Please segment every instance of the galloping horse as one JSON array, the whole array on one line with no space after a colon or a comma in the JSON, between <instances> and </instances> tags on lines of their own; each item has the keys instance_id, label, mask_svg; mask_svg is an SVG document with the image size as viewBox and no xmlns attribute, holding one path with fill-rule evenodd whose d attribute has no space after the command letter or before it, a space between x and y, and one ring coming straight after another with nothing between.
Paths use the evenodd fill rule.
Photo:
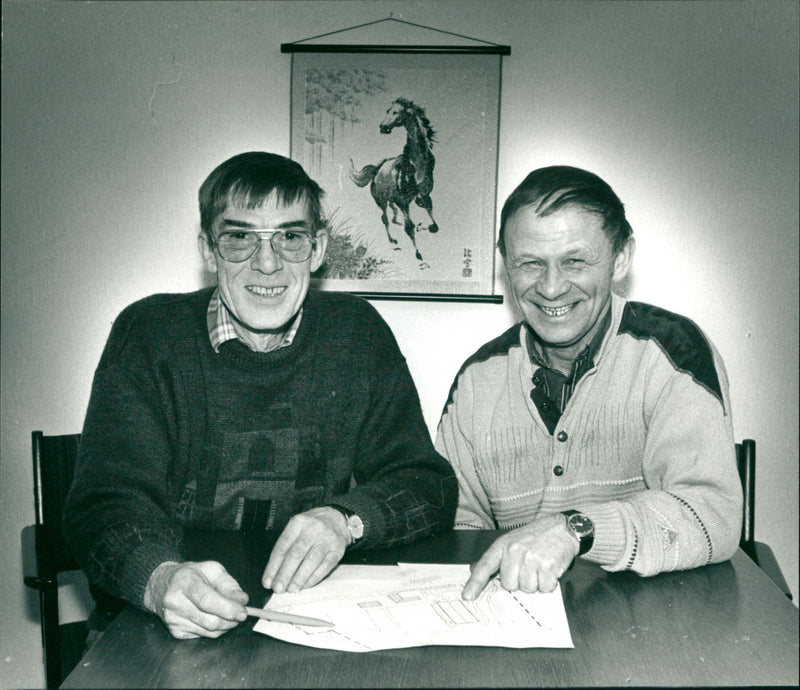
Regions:
<instances>
[{"instance_id":1,"label":"galloping horse","mask_svg":"<svg viewBox=\"0 0 800 690\"><path fill-rule=\"evenodd\" d=\"M435 140L435 133L422 107L403 97L396 99L390 106L380 126L380 133L389 134L397 125L406 128L407 140L401 155L383 160L377 165L367 165L357 172L351 159L350 177L357 186L362 187L369 183L372 196L382 212L381 219L385 227L389 241L396 246L397 242L391 235L387 211L390 206L393 212L392 222L398 223L398 210L402 215L404 230L413 243L418 261L422 261L422 257L416 245L415 236L416 229L409 213L409 205L413 201L427 212L431 222L427 229L432 233L438 232L438 226L432 216L433 205L430 196L433 185L433 171L435 163L432 147Z\"/></svg>"}]
</instances>

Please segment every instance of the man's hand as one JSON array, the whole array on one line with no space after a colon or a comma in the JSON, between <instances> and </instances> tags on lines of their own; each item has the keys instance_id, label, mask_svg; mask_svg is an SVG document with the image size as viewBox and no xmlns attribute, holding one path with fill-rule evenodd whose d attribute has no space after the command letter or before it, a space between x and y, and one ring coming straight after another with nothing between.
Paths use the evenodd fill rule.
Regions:
<instances>
[{"instance_id":1,"label":"man's hand","mask_svg":"<svg viewBox=\"0 0 800 690\"><path fill-rule=\"evenodd\" d=\"M176 639L187 639L202 637L216 638L246 619L245 605L248 600L248 596L220 563L212 561L205 562L163 563L150 575L144 594L144 606L159 616Z\"/></svg>"},{"instance_id":2,"label":"man's hand","mask_svg":"<svg viewBox=\"0 0 800 690\"><path fill-rule=\"evenodd\" d=\"M351 540L344 516L337 510L327 507L318 507L294 516L286 526L273 549L262 577L263 586L277 593L285 591L292 592L317 584L338 564Z\"/></svg>"},{"instance_id":3,"label":"man's hand","mask_svg":"<svg viewBox=\"0 0 800 690\"><path fill-rule=\"evenodd\" d=\"M478 597L491 577L499 570L501 586L508 591L521 590L525 592L550 592L556 589L558 581L579 551L578 539L568 531L565 518L561 513L544 517L504 535L494 542L472 569L471 575L462 592L462 597L468 601Z\"/></svg>"}]
</instances>

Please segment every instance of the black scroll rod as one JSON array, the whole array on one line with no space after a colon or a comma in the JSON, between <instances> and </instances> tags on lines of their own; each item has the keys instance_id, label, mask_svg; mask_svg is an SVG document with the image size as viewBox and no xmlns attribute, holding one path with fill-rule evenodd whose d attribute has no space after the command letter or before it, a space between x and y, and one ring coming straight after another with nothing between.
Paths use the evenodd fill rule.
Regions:
<instances>
[{"instance_id":1,"label":"black scroll rod","mask_svg":"<svg viewBox=\"0 0 800 690\"><path fill-rule=\"evenodd\" d=\"M373 44L315 44L283 43L281 47L281 53L310 53L314 52L325 53L400 53L459 54L510 55L510 46L498 45L477 46L441 45L395 45Z\"/></svg>"}]
</instances>

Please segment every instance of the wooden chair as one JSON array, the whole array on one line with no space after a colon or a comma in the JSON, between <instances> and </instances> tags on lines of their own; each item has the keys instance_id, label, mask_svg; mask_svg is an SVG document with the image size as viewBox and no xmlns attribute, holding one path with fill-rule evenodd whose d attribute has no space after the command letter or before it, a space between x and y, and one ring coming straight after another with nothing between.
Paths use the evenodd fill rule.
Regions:
<instances>
[{"instance_id":1,"label":"wooden chair","mask_svg":"<svg viewBox=\"0 0 800 690\"><path fill-rule=\"evenodd\" d=\"M745 439L736 444L737 465L743 489L744 499L744 511L740 547L773 581L790 600L792 599L791 591L769 546L762 542L755 541L754 536L755 502L756 452L756 442L752 439Z\"/></svg>"},{"instance_id":2,"label":"wooden chair","mask_svg":"<svg viewBox=\"0 0 800 690\"><path fill-rule=\"evenodd\" d=\"M67 494L72 481L77 455L80 434L46 436L40 431L33 431L32 435L35 524L23 529L23 551L24 583L39 592L43 656L47 688L57 688L81 658L87 635L87 621L82 621L59 626L58 573L80 569L66 543L62 529L62 515ZM33 541L33 558L25 545Z\"/></svg>"}]
</instances>

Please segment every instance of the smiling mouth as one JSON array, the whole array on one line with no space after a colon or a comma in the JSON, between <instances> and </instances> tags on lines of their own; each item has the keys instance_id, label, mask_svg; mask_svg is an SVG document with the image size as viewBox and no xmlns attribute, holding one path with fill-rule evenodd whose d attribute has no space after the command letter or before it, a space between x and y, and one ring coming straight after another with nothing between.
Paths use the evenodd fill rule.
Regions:
<instances>
[{"instance_id":1,"label":"smiling mouth","mask_svg":"<svg viewBox=\"0 0 800 690\"><path fill-rule=\"evenodd\" d=\"M261 297L276 297L281 295L287 290L286 286L267 287L255 285L247 285L246 290L252 294Z\"/></svg>"},{"instance_id":2,"label":"smiling mouth","mask_svg":"<svg viewBox=\"0 0 800 690\"><path fill-rule=\"evenodd\" d=\"M576 305L572 304L564 306L560 307L546 307L541 305L537 305L539 309L543 312L548 316L553 317L558 317L563 316L567 314L573 310Z\"/></svg>"}]
</instances>

